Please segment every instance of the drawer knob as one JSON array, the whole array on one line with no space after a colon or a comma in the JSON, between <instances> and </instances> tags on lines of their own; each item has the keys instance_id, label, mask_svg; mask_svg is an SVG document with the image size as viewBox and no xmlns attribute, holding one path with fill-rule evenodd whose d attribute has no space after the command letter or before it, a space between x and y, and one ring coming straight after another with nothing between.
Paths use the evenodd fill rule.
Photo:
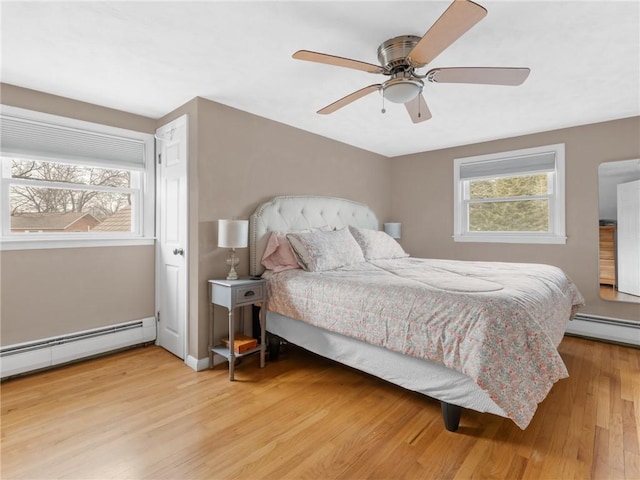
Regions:
<instances>
[{"instance_id":1,"label":"drawer knob","mask_svg":"<svg viewBox=\"0 0 640 480\"><path fill-rule=\"evenodd\" d=\"M244 297L249 297L255 295L255 292L252 290L248 290L250 291L245 292Z\"/></svg>"}]
</instances>

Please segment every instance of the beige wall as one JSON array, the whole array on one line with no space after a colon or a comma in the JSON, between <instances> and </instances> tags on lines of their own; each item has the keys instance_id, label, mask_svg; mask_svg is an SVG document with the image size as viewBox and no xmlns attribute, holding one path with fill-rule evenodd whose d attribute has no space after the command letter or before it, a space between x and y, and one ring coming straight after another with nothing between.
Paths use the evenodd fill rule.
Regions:
<instances>
[{"instance_id":1,"label":"beige wall","mask_svg":"<svg viewBox=\"0 0 640 480\"><path fill-rule=\"evenodd\" d=\"M638 320L639 306L601 301L597 292L597 252L598 246L597 169L600 162L640 157L640 119L634 118L389 159L198 97L160 119L150 119L1 83L1 103L149 133L182 114L189 116L189 290L188 354L196 358L207 358L208 326L207 279L225 276L227 251L216 247L217 218L247 218L258 205L278 194L313 194L343 197L368 204L377 212L380 221L401 221L403 225L403 246L414 255L427 257L550 263L560 266L572 276L587 299L587 313ZM0 252L0 332L2 345L6 345L154 315L154 247L91 248ZM453 158L565 142L567 163L567 245L518 245L453 243L453 228ZM240 274L248 274L248 250L240 250ZM217 325L224 329L225 310L216 310Z\"/></svg>"},{"instance_id":2,"label":"beige wall","mask_svg":"<svg viewBox=\"0 0 640 480\"><path fill-rule=\"evenodd\" d=\"M278 123L199 98L194 99L159 120L150 119L2 83L2 103L8 105L151 133L158 127L183 114L189 116L189 235L190 315L188 329L188 354L198 358L207 358L208 326L207 279L226 276L226 251L216 248L217 219L230 217L247 218L258 205L275 195L290 194L315 194L345 197L371 205L382 221L388 220L390 163L386 158ZM0 309L2 346L154 315L154 247L119 247L13 251L0 252ZM248 250L242 250L239 273L248 274ZM59 278L70 278L70 289ZM43 298L42 304L26 299Z\"/></svg>"},{"instance_id":3,"label":"beige wall","mask_svg":"<svg viewBox=\"0 0 640 480\"><path fill-rule=\"evenodd\" d=\"M104 248L98 247L66 249L14 251L2 252L1 290L2 304L2 345L9 345L107 325L154 316L154 247L135 247Z\"/></svg>"},{"instance_id":4,"label":"beige wall","mask_svg":"<svg viewBox=\"0 0 640 480\"><path fill-rule=\"evenodd\" d=\"M570 275L584 296L587 304L581 311L597 315L640 321L640 305L600 300L598 290L598 166L603 162L636 158L640 157L640 117L625 119L447 149L400 157L392 159L392 184L391 211L395 220L403 223L403 245L412 255L425 257L543 263L553 264L562 268ZM565 143L566 153L566 231L568 238L566 245L529 245L453 242L453 231L453 160L457 158L552 144Z\"/></svg>"},{"instance_id":5,"label":"beige wall","mask_svg":"<svg viewBox=\"0 0 640 480\"><path fill-rule=\"evenodd\" d=\"M190 208L197 208L197 226L191 225L189 234L198 236L197 275L192 269L190 277L195 283L190 284L192 299L198 303L197 312L191 312L189 342L191 355L203 358L207 357L208 324L207 279L226 277L227 269L225 262L229 251L217 248L217 219L234 217L247 219L254 209L274 196L289 194L313 194L343 197L368 204L377 212L380 222L388 220L390 200L390 164L387 158L216 103L198 98L197 109L191 109L190 128L197 128L197 172L191 171L190 190L198 193L197 205L191 204ZM239 274L248 274L248 249L239 250L241 262L238 270ZM226 310L216 308L216 329L225 327ZM162 119L162 124L183 112L181 109ZM192 349L193 341L197 338L197 350ZM195 160L192 151L189 160Z\"/></svg>"},{"instance_id":6,"label":"beige wall","mask_svg":"<svg viewBox=\"0 0 640 480\"><path fill-rule=\"evenodd\" d=\"M153 246L134 247L86 248L39 250L0 251L0 343L6 345L28 341L154 316L155 312L155 271ZM151 133L155 131L156 120L5 84L0 84L0 96L3 104L139 131Z\"/></svg>"}]
</instances>

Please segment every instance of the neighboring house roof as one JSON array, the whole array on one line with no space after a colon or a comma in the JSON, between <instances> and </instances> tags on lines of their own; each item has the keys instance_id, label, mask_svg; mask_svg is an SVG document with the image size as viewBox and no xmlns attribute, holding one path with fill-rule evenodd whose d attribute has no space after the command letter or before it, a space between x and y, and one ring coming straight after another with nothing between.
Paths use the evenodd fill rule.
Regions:
<instances>
[{"instance_id":1,"label":"neighboring house roof","mask_svg":"<svg viewBox=\"0 0 640 480\"><path fill-rule=\"evenodd\" d=\"M66 230L72 227L72 225L82 219L97 223L101 222L89 213L77 212L70 212L66 213L22 213L11 216L11 230Z\"/></svg>"},{"instance_id":2,"label":"neighboring house roof","mask_svg":"<svg viewBox=\"0 0 640 480\"><path fill-rule=\"evenodd\" d=\"M127 206L119 210L114 214L104 219L102 223L93 228L92 231L106 231L129 232L131 231L131 207Z\"/></svg>"}]
</instances>

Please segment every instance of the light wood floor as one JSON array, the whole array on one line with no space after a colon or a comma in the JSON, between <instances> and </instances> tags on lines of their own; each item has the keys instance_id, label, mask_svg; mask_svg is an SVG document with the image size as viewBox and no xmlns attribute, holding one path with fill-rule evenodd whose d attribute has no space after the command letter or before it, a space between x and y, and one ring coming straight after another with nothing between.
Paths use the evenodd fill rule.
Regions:
<instances>
[{"instance_id":1,"label":"light wood floor","mask_svg":"<svg viewBox=\"0 0 640 480\"><path fill-rule=\"evenodd\" d=\"M556 384L525 432L506 419L465 410L458 433L445 431L437 402L289 346L280 359L259 370L256 357L245 360L236 370L237 382L229 383L224 365L198 374L158 346L133 350L1 383L1 479L90 478L188 479L377 478L632 479L640 479L640 350L567 336L559 348L572 377Z\"/></svg>"},{"instance_id":2,"label":"light wood floor","mask_svg":"<svg viewBox=\"0 0 640 480\"><path fill-rule=\"evenodd\" d=\"M610 300L626 302L631 303L640 303L640 297L620 292L614 287L610 285L601 285L599 290L601 298L605 300Z\"/></svg>"}]
</instances>

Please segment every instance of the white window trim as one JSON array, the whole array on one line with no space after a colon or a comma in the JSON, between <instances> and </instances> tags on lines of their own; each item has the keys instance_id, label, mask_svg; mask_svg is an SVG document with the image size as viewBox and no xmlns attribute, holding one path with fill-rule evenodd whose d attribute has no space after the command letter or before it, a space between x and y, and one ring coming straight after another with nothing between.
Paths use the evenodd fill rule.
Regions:
<instances>
[{"instance_id":1,"label":"white window trim","mask_svg":"<svg viewBox=\"0 0 640 480\"><path fill-rule=\"evenodd\" d=\"M565 223L565 144L555 144L546 146L490 154L478 156L454 159L454 233L453 237L455 242L515 243L536 244L566 244ZM554 204L550 210L550 221L553 233L539 232L468 232L465 225L467 218L462 210L465 206L464 193L460 179L460 170L462 165L466 164L540 154L551 151L555 152L556 171L553 176L554 186Z\"/></svg>"},{"instance_id":2,"label":"white window trim","mask_svg":"<svg viewBox=\"0 0 640 480\"><path fill-rule=\"evenodd\" d=\"M18 239L2 240L0 243L0 251L31 250L37 250L67 248L104 247L155 245L155 238L117 238L93 237L89 239L85 238L64 238L64 239L58 238Z\"/></svg>"},{"instance_id":3,"label":"white window trim","mask_svg":"<svg viewBox=\"0 0 640 480\"><path fill-rule=\"evenodd\" d=\"M151 245L155 244L155 142L153 134L135 131L54 115L9 106L1 105L1 113L30 120L49 123L65 127L87 130L103 134L126 137L143 141L145 150L144 170L139 170L142 184L140 189L142 202L138 202L138 216L142 215L143 221L139 227L141 231L103 234L75 234L71 233L57 234L38 234L36 239L33 234L3 234L10 231L10 221L9 180L2 175L0 179L0 218L2 222L0 236L0 251L41 249ZM65 161L59 158L48 158L23 155L23 158L31 158L35 160ZM87 188L79 185L72 188ZM124 168L121 164L113 168Z\"/></svg>"}]
</instances>

